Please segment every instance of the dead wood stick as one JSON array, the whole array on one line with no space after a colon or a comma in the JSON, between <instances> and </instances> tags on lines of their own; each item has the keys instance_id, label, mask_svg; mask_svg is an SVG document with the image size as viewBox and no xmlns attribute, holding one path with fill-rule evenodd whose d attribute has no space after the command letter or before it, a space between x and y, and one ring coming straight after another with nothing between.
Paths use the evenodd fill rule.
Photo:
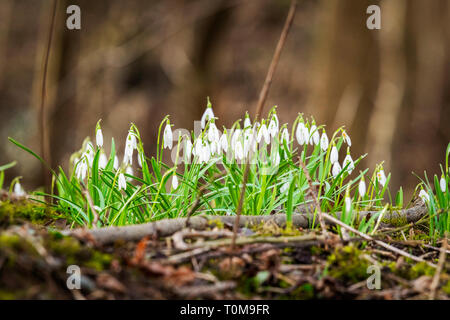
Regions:
<instances>
[{"instance_id":1,"label":"dead wood stick","mask_svg":"<svg viewBox=\"0 0 450 320\"><path fill-rule=\"evenodd\" d=\"M297 5L297 0L292 0L286 20L279 40L276 47L275 52L268 70L263 87L260 93L256 109L256 112L253 123L258 121L268 94L278 62L288 34L294 18ZM245 194L246 186L248 179L252 154L251 152L247 161L244 167L244 171L242 185L238 205L236 212L236 219L234 225L231 249L233 250L237 234L237 231L242 210ZM250 145L255 141L256 130L253 130Z\"/></svg>"},{"instance_id":2,"label":"dead wood stick","mask_svg":"<svg viewBox=\"0 0 450 320\"><path fill-rule=\"evenodd\" d=\"M78 237L83 239L87 233L93 237L97 243L103 244L108 243L112 243L118 240L131 241L138 241L146 236L159 236L163 237L170 236L186 227L186 218L177 218L175 219L166 219L144 224L116 227L106 227L95 229L89 229L81 228L67 231L63 231L64 234ZM217 224L233 225L236 220L236 216L195 216L190 218L189 227L196 230L204 230ZM286 227L286 214L277 214L275 215L253 216L242 216L239 222L239 227L255 227L270 221L280 227ZM385 221L398 221L399 218L404 219L407 224L419 220L427 211L426 206L418 206L407 209L389 212L384 215ZM308 212L301 213L292 215L292 226L296 228L307 228L311 227L313 221L314 215ZM359 219L378 213L377 211L363 211L359 212ZM341 213L337 211L336 215L339 219ZM328 224L333 225L334 223L327 221Z\"/></svg>"},{"instance_id":3,"label":"dead wood stick","mask_svg":"<svg viewBox=\"0 0 450 320\"><path fill-rule=\"evenodd\" d=\"M444 238L441 248L441 250L437 267L432 281L430 287L430 294L429 298L430 300L434 300L436 295L436 291L438 287L441 273L446 259L447 247L448 243L447 234L446 232Z\"/></svg>"}]
</instances>

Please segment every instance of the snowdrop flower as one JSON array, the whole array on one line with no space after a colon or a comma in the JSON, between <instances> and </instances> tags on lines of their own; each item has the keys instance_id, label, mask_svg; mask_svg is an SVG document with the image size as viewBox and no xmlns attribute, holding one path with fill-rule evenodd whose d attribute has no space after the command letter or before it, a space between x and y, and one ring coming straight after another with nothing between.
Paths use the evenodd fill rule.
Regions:
<instances>
[{"instance_id":1,"label":"snowdrop flower","mask_svg":"<svg viewBox=\"0 0 450 320\"><path fill-rule=\"evenodd\" d=\"M225 152L228 152L228 140L226 131L226 129L220 138L219 142L220 144L221 149Z\"/></svg>"},{"instance_id":2,"label":"snowdrop flower","mask_svg":"<svg viewBox=\"0 0 450 320\"><path fill-rule=\"evenodd\" d=\"M25 196L26 194L24 190L19 182L16 182L14 186L14 193L18 196Z\"/></svg>"},{"instance_id":3,"label":"snowdrop flower","mask_svg":"<svg viewBox=\"0 0 450 320\"><path fill-rule=\"evenodd\" d=\"M123 162L131 165L132 163L132 158L134 149L138 148L137 147L136 137L135 136L131 130L129 130L126 140Z\"/></svg>"},{"instance_id":4,"label":"snowdrop flower","mask_svg":"<svg viewBox=\"0 0 450 320\"><path fill-rule=\"evenodd\" d=\"M274 115L269 123L268 130L269 133L272 138L274 138L278 133L279 129L278 125L278 121L273 117L276 117L275 113Z\"/></svg>"},{"instance_id":5,"label":"snowdrop flower","mask_svg":"<svg viewBox=\"0 0 450 320\"><path fill-rule=\"evenodd\" d=\"M209 161L211 156L210 148L209 144L205 141L204 140L201 144L200 150L200 154L199 158L200 162L205 163Z\"/></svg>"},{"instance_id":6,"label":"snowdrop flower","mask_svg":"<svg viewBox=\"0 0 450 320\"><path fill-rule=\"evenodd\" d=\"M314 145L318 145L320 140L320 135L318 131L317 126L313 124L310 129L309 140L309 144Z\"/></svg>"},{"instance_id":7,"label":"snowdrop flower","mask_svg":"<svg viewBox=\"0 0 450 320\"><path fill-rule=\"evenodd\" d=\"M117 155L115 155L114 160L113 167L116 171L119 167L119 161Z\"/></svg>"},{"instance_id":8,"label":"snowdrop flower","mask_svg":"<svg viewBox=\"0 0 450 320\"><path fill-rule=\"evenodd\" d=\"M344 129L342 132L342 136L344 139L344 141L349 145L347 146L351 146L352 142L351 144L351 140L349 136Z\"/></svg>"},{"instance_id":9,"label":"snowdrop flower","mask_svg":"<svg viewBox=\"0 0 450 320\"><path fill-rule=\"evenodd\" d=\"M168 121L164 129L163 138L163 147L166 148L172 149L173 143L173 136L170 124L170 122Z\"/></svg>"},{"instance_id":10,"label":"snowdrop flower","mask_svg":"<svg viewBox=\"0 0 450 320\"><path fill-rule=\"evenodd\" d=\"M382 169L377 172L377 180L384 188L386 181L386 177L383 169Z\"/></svg>"},{"instance_id":11,"label":"snowdrop flower","mask_svg":"<svg viewBox=\"0 0 450 320\"><path fill-rule=\"evenodd\" d=\"M88 168L87 163L86 156L83 156L81 160L78 163L75 172L76 176L78 180L84 180L86 177Z\"/></svg>"},{"instance_id":12,"label":"snowdrop flower","mask_svg":"<svg viewBox=\"0 0 450 320\"><path fill-rule=\"evenodd\" d=\"M351 199L347 194L345 197L345 212L348 213L350 212L352 207L352 203Z\"/></svg>"},{"instance_id":13,"label":"snowdrop flower","mask_svg":"<svg viewBox=\"0 0 450 320\"><path fill-rule=\"evenodd\" d=\"M96 143L99 148L101 148L103 145L103 136L101 128L99 124L100 123L97 123L96 134Z\"/></svg>"},{"instance_id":14,"label":"snowdrop flower","mask_svg":"<svg viewBox=\"0 0 450 320\"><path fill-rule=\"evenodd\" d=\"M139 167L143 168L142 167L142 161L144 158L144 154L140 152L139 151L138 156L137 158Z\"/></svg>"},{"instance_id":15,"label":"snowdrop flower","mask_svg":"<svg viewBox=\"0 0 450 320\"><path fill-rule=\"evenodd\" d=\"M359 183L358 190L360 196L363 197L365 196L366 192L366 184L364 180L364 177L362 177Z\"/></svg>"},{"instance_id":16,"label":"snowdrop flower","mask_svg":"<svg viewBox=\"0 0 450 320\"><path fill-rule=\"evenodd\" d=\"M270 134L264 122L264 120L259 130L257 137L257 141L259 144L263 137L264 138L264 142L267 144L271 143L270 142Z\"/></svg>"},{"instance_id":17,"label":"snowdrop flower","mask_svg":"<svg viewBox=\"0 0 450 320\"><path fill-rule=\"evenodd\" d=\"M282 143L286 142L287 146L289 144L290 140L289 133L286 127L285 126L282 130L281 135L281 141Z\"/></svg>"},{"instance_id":18,"label":"snowdrop flower","mask_svg":"<svg viewBox=\"0 0 450 320\"><path fill-rule=\"evenodd\" d=\"M235 129L233 133L231 141L231 145L232 149L235 149L237 141L240 140L241 134L242 133L241 129Z\"/></svg>"},{"instance_id":19,"label":"snowdrop flower","mask_svg":"<svg viewBox=\"0 0 450 320\"><path fill-rule=\"evenodd\" d=\"M190 163L191 157L193 150L193 146L189 138L187 137L185 141L184 149L185 163Z\"/></svg>"},{"instance_id":20,"label":"snowdrop flower","mask_svg":"<svg viewBox=\"0 0 450 320\"><path fill-rule=\"evenodd\" d=\"M290 182L288 182L290 181L286 182L281 186L280 191L282 193L286 192L289 188L290 186Z\"/></svg>"},{"instance_id":21,"label":"snowdrop flower","mask_svg":"<svg viewBox=\"0 0 450 320\"><path fill-rule=\"evenodd\" d=\"M214 122L215 121L211 121L209 125L208 133L208 137L209 141L218 141L219 139L219 132Z\"/></svg>"},{"instance_id":22,"label":"snowdrop flower","mask_svg":"<svg viewBox=\"0 0 450 320\"><path fill-rule=\"evenodd\" d=\"M279 165L280 161L280 155L278 151L275 151L275 156L273 158L273 165L277 167Z\"/></svg>"},{"instance_id":23,"label":"snowdrop flower","mask_svg":"<svg viewBox=\"0 0 450 320\"><path fill-rule=\"evenodd\" d=\"M174 190L178 188L178 179L176 173L175 173L172 178L172 187Z\"/></svg>"},{"instance_id":24,"label":"snowdrop flower","mask_svg":"<svg viewBox=\"0 0 450 320\"><path fill-rule=\"evenodd\" d=\"M208 102L207 107L201 118L201 128L204 129L206 125L206 123L210 120L214 118L214 114L212 108L211 102L210 101L208 97Z\"/></svg>"},{"instance_id":25,"label":"snowdrop flower","mask_svg":"<svg viewBox=\"0 0 450 320\"><path fill-rule=\"evenodd\" d=\"M133 175L133 170L131 166L127 166L125 172L125 173L129 175Z\"/></svg>"},{"instance_id":26,"label":"snowdrop flower","mask_svg":"<svg viewBox=\"0 0 450 320\"><path fill-rule=\"evenodd\" d=\"M430 199L429 194L424 190L422 189L419 194L419 196L425 204L426 203L430 201Z\"/></svg>"},{"instance_id":27,"label":"snowdrop flower","mask_svg":"<svg viewBox=\"0 0 450 320\"><path fill-rule=\"evenodd\" d=\"M118 181L118 187L119 191L123 189L126 189L126 180L124 175L122 172L119 174Z\"/></svg>"},{"instance_id":28,"label":"snowdrop flower","mask_svg":"<svg viewBox=\"0 0 450 320\"><path fill-rule=\"evenodd\" d=\"M306 127L303 122L300 122L297 127L296 132L296 138L299 145L303 145L308 142L309 136L308 130Z\"/></svg>"},{"instance_id":29,"label":"snowdrop flower","mask_svg":"<svg viewBox=\"0 0 450 320\"><path fill-rule=\"evenodd\" d=\"M348 152L346 156L344 159L343 164L343 168L348 165L347 170L347 171L350 175L355 167L354 164L354 163L350 154Z\"/></svg>"},{"instance_id":30,"label":"snowdrop flower","mask_svg":"<svg viewBox=\"0 0 450 320\"><path fill-rule=\"evenodd\" d=\"M240 141L237 141L237 144L236 142L234 150L235 158L237 160L242 160L244 157L244 152L242 144Z\"/></svg>"},{"instance_id":31,"label":"snowdrop flower","mask_svg":"<svg viewBox=\"0 0 450 320\"><path fill-rule=\"evenodd\" d=\"M444 176L445 175L442 175L440 181L440 188L443 193L447 192L446 191L447 185L446 180Z\"/></svg>"},{"instance_id":32,"label":"snowdrop flower","mask_svg":"<svg viewBox=\"0 0 450 320\"><path fill-rule=\"evenodd\" d=\"M244 123L244 127L245 129L251 127L251 125L252 127L250 118L247 111L245 116Z\"/></svg>"},{"instance_id":33,"label":"snowdrop flower","mask_svg":"<svg viewBox=\"0 0 450 320\"><path fill-rule=\"evenodd\" d=\"M331 150L330 156L330 160L332 164L333 164L337 162L338 162L338 151L335 145L334 144Z\"/></svg>"},{"instance_id":34,"label":"snowdrop flower","mask_svg":"<svg viewBox=\"0 0 450 320\"><path fill-rule=\"evenodd\" d=\"M325 151L328 149L329 141L328 137L325 131L324 130L320 139L320 145L322 150Z\"/></svg>"},{"instance_id":35,"label":"snowdrop flower","mask_svg":"<svg viewBox=\"0 0 450 320\"><path fill-rule=\"evenodd\" d=\"M84 155L86 156L90 166L92 166L93 161L95 156L94 148L91 142L89 140L86 145L86 149Z\"/></svg>"},{"instance_id":36,"label":"snowdrop flower","mask_svg":"<svg viewBox=\"0 0 450 320\"><path fill-rule=\"evenodd\" d=\"M332 171L333 178L336 178L341 171L342 169L339 163L339 162L336 161L333 165L332 170Z\"/></svg>"},{"instance_id":37,"label":"snowdrop flower","mask_svg":"<svg viewBox=\"0 0 450 320\"><path fill-rule=\"evenodd\" d=\"M104 152L101 152L100 155L99 160L99 164L98 164L100 169L104 169L106 166L108 162L107 156L106 156Z\"/></svg>"}]
</instances>

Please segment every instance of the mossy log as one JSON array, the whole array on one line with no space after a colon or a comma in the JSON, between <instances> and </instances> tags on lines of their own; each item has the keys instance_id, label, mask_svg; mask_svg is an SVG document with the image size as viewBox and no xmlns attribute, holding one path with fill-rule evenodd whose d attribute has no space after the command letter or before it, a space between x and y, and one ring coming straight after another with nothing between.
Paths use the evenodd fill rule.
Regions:
<instances>
[{"instance_id":1,"label":"mossy log","mask_svg":"<svg viewBox=\"0 0 450 320\"><path fill-rule=\"evenodd\" d=\"M236 216L217 216L213 215L207 216L202 215L189 218L184 218L166 219L143 224L117 227L108 227L96 229L88 229L82 228L64 232L69 235L85 238L86 234L90 235L98 243L104 244L114 242L118 240L131 241L137 241L147 236L155 236L162 237L169 236L187 227L197 230L204 230L215 225L224 224L232 226L235 222ZM408 209L386 212L383 218L383 225L394 225L398 226L399 222L406 224L416 222L427 213L427 208L423 205L418 205ZM255 227L268 222L274 223L278 226L282 228L286 226L286 214L274 214L276 215L256 216L251 216L247 215L241 216L239 223L240 227ZM314 215L308 212L294 213L292 219L292 226L298 228L308 228L312 226ZM358 213L360 219L365 217L369 217L380 211L362 211ZM336 215L339 219L341 213L337 211ZM315 219L316 226L319 219Z\"/></svg>"}]
</instances>

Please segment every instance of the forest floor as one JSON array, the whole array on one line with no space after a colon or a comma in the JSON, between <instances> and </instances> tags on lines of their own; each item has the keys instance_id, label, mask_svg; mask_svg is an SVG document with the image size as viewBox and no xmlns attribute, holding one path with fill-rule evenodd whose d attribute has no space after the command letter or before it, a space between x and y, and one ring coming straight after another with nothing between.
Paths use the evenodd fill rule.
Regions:
<instances>
[{"instance_id":1,"label":"forest floor","mask_svg":"<svg viewBox=\"0 0 450 320\"><path fill-rule=\"evenodd\" d=\"M139 241L116 241L106 244L97 243L89 232L79 233L77 237L62 235L68 227L65 221L45 207L24 201L13 202L6 200L0 204L0 299L430 299L449 299L450 293L449 253L446 257L439 272L428 263L439 265L441 243L437 242L434 246L428 245L427 236L421 225L413 225L408 231L408 238L417 240L406 240L404 231L391 233L382 240L413 255L423 258L427 262L417 262L381 247L374 243L355 238L344 240L331 231L326 239L316 231L297 229L288 231L269 222L254 228L240 228L236 246L232 251L230 244L231 225L216 223L207 230L199 231L185 229L167 237L145 237ZM78 265L81 271L81 289L68 289L67 281L71 274L67 272L70 265ZM379 289L370 289L376 270L369 268L375 265L380 272Z\"/></svg>"}]
</instances>

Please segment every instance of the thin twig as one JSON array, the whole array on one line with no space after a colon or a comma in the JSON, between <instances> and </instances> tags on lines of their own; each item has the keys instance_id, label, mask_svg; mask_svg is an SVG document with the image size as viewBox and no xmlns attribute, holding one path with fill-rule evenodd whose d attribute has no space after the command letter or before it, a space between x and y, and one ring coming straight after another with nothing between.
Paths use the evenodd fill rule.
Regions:
<instances>
[{"instance_id":1,"label":"thin twig","mask_svg":"<svg viewBox=\"0 0 450 320\"><path fill-rule=\"evenodd\" d=\"M253 123L258 121L268 94L276 68L289 31L293 21L295 14L297 4L297 0L292 0L288 14L279 40L267 74L265 80L263 87L260 93L256 109L255 117ZM241 215L245 194L246 186L248 179L252 153L249 153L249 158L244 166L243 183L241 189L236 215L237 217L234 225L233 232L234 232L231 245L231 249L234 250L238 227L239 227L239 220ZM253 130L251 145L255 139L255 130Z\"/></svg>"},{"instance_id":2,"label":"thin twig","mask_svg":"<svg viewBox=\"0 0 450 320\"><path fill-rule=\"evenodd\" d=\"M448 242L447 237L447 233L446 231L444 238L441 248L440 253L438 264L432 282L430 286L430 294L429 298L430 300L434 300L436 295L436 291L439 284L440 275L442 271L446 258L447 248Z\"/></svg>"},{"instance_id":3,"label":"thin twig","mask_svg":"<svg viewBox=\"0 0 450 320\"><path fill-rule=\"evenodd\" d=\"M94 205L91 197L88 191L86 190L84 190L84 193L87 199L88 204L92 212L94 217L93 224L93 228L97 228L97 224L99 219L99 216L94 207Z\"/></svg>"},{"instance_id":4,"label":"thin twig","mask_svg":"<svg viewBox=\"0 0 450 320\"><path fill-rule=\"evenodd\" d=\"M41 95L41 100L39 112L39 125L40 137L41 153L45 161L51 166L51 158L50 147L48 139L46 123L45 103L46 91L47 76L48 70L48 65L50 53L54 30L55 21L57 5L57 0L53 1L52 15L51 22L49 26L49 36L46 49L44 60L43 73ZM45 186L48 188L50 185L50 177L46 169L45 164L42 167L42 174L44 181Z\"/></svg>"}]
</instances>

